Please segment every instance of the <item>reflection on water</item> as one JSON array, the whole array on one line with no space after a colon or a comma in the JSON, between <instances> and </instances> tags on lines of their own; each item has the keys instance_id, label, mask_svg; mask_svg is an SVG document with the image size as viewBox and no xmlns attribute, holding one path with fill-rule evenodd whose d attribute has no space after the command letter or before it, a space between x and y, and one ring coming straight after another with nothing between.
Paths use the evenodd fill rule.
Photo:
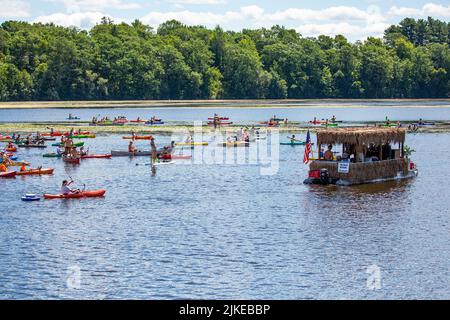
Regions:
<instances>
[{"instance_id":1,"label":"reflection on water","mask_svg":"<svg viewBox=\"0 0 450 320\"><path fill-rule=\"evenodd\" d=\"M448 192L445 188L450 178L450 154L440 152L450 148L448 134L418 134L407 136L407 144L414 147L413 161L419 165L420 175L414 180L347 187L327 186L308 186L301 184L307 173L307 166L303 165L303 147L280 146L280 164L278 174L263 176L256 165L176 165L158 167L156 175L152 176L149 166L135 166L144 159L115 158L86 160L79 166L64 165L59 159L42 158L38 150L20 150L19 156L43 167L55 167L55 176L23 177L12 180L0 179L2 210L0 217L0 298L150 298L163 299L186 298L209 298L314 299L323 298L344 299L367 298L444 298L449 296L450 221ZM26 203L20 201L20 196L28 192L56 192L62 180L70 176L91 188L104 188L108 190L105 199L57 200ZM127 145L119 136L102 136L94 140L86 140L87 146L97 154L123 148ZM367 288L368 266L379 266L381 273L381 287L378 291ZM67 287L67 280L78 267L80 272L79 288ZM137 147L146 148L148 142L139 142ZM169 136L157 138L168 143Z\"/></svg>"}]
</instances>

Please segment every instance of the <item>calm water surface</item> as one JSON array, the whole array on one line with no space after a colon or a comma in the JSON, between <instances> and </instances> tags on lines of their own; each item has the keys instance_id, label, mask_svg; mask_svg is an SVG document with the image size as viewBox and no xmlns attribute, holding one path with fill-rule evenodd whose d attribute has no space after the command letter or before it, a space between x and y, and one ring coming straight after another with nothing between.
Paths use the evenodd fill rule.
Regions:
<instances>
[{"instance_id":1,"label":"calm water surface","mask_svg":"<svg viewBox=\"0 0 450 320\"><path fill-rule=\"evenodd\" d=\"M363 121L383 121L387 115L391 120L410 121L416 121L420 118L428 120L450 120L450 102L444 101L422 101L420 102L366 102L362 103L352 102L335 104L331 103L309 104L296 104L290 105L278 104L274 107L254 108L231 108L227 105L221 108L217 107L152 107L147 108L81 109L0 109L0 122L12 122L47 121L52 122L65 121L69 113L80 118L85 121L91 120L93 116L101 117L106 116L113 118L124 114L128 119L149 118L154 115L161 118L166 122L191 122L197 120L205 121L215 113L230 117L234 123L249 123L267 120L274 115L294 121L311 121L315 116L319 119L328 118L335 114L339 120L354 122ZM230 106L239 107L238 103Z\"/></svg>"},{"instance_id":2,"label":"calm water surface","mask_svg":"<svg viewBox=\"0 0 450 320\"><path fill-rule=\"evenodd\" d=\"M29 299L48 298L117 299L130 298L160 299L201 298L308 299L354 299L358 298L381 299L450 298L450 199L447 187L450 176L450 134L417 134L407 136L407 144L416 148L413 158L421 170L416 180L354 187L312 187L301 184L307 173L307 167L302 163L303 147L280 146L280 166L277 175L260 175L260 167L253 165L193 165L180 161L173 165L158 167L156 175L152 176L148 167L134 165L147 159L131 160L126 158L84 160L79 166L65 166L61 160L44 158L38 150L20 151L19 156L37 165L56 168L54 176L28 177L0 180L0 298ZM23 203L19 197L26 193L57 192L60 182L69 176L92 189L103 188L108 190L105 199L47 200L31 203ZM103 136L86 142L92 151L99 153L125 147L126 143L117 136ZM366 285L368 267L374 264L381 269L381 290L369 290ZM81 270L80 286L75 288L66 285L73 268ZM157 137L160 143L169 141L171 137ZM137 146L146 147L146 142L139 142Z\"/></svg>"}]
</instances>

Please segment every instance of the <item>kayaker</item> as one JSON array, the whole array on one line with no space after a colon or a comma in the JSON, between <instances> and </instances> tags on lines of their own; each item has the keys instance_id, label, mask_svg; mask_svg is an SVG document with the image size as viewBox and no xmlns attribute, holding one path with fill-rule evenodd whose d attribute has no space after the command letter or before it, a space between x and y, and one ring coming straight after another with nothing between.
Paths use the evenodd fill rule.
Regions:
<instances>
[{"instance_id":1,"label":"kayaker","mask_svg":"<svg viewBox=\"0 0 450 320\"><path fill-rule=\"evenodd\" d=\"M68 186L74 182L72 179L69 183L67 180L65 180L62 182L61 191L60 189L61 194L65 195L72 194L80 192L80 190L78 189L72 189Z\"/></svg>"},{"instance_id":2,"label":"kayaker","mask_svg":"<svg viewBox=\"0 0 450 320\"><path fill-rule=\"evenodd\" d=\"M12 142L8 142L7 148L9 149L14 148L14 146Z\"/></svg>"},{"instance_id":3,"label":"kayaker","mask_svg":"<svg viewBox=\"0 0 450 320\"><path fill-rule=\"evenodd\" d=\"M8 172L8 170L5 164L4 163L3 161L0 165L0 172Z\"/></svg>"},{"instance_id":4,"label":"kayaker","mask_svg":"<svg viewBox=\"0 0 450 320\"><path fill-rule=\"evenodd\" d=\"M23 162L20 168L20 172L25 172L27 170L25 165Z\"/></svg>"},{"instance_id":5,"label":"kayaker","mask_svg":"<svg viewBox=\"0 0 450 320\"><path fill-rule=\"evenodd\" d=\"M131 132L132 140L136 140L136 133L133 131Z\"/></svg>"},{"instance_id":6,"label":"kayaker","mask_svg":"<svg viewBox=\"0 0 450 320\"><path fill-rule=\"evenodd\" d=\"M288 140L289 138L291 143L298 142L299 142L298 138L297 140L295 135L293 135L291 136L293 137L288 137Z\"/></svg>"},{"instance_id":7,"label":"kayaker","mask_svg":"<svg viewBox=\"0 0 450 320\"><path fill-rule=\"evenodd\" d=\"M134 153L138 151L136 147L134 146L133 141L130 141L128 147L128 152L133 153Z\"/></svg>"},{"instance_id":8,"label":"kayaker","mask_svg":"<svg viewBox=\"0 0 450 320\"><path fill-rule=\"evenodd\" d=\"M334 114L331 118L331 122L333 123L336 122L336 117Z\"/></svg>"},{"instance_id":9,"label":"kayaker","mask_svg":"<svg viewBox=\"0 0 450 320\"><path fill-rule=\"evenodd\" d=\"M185 142L187 143L191 143L194 142L192 135L188 135L188 136Z\"/></svg>"}]
</instances>

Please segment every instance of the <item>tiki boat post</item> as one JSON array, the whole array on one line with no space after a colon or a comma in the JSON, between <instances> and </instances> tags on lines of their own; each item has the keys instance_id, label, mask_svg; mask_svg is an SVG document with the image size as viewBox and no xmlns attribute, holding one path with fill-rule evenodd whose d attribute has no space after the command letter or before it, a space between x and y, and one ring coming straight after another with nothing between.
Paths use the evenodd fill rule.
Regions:
<instances>
[{"instance_id":1,"label":"tiki boat post","mask_svg":"<svg viewBox=\"0 0 450 320\"><path fill-rule=\"evenodd\" d=\"M317 131L318 159L310 163L309 177L303 182L307 184L327 184L348 185L370 183L411 178L417 176L418 171L413 162L405 155L404 146L406 131L401 128L387 128L374 127L370 128L334 128ZM327 161L321 151L321 145L328 145ZM340 152L332 152L335 146L339 147Z\"/></svg>"}]
</instances>

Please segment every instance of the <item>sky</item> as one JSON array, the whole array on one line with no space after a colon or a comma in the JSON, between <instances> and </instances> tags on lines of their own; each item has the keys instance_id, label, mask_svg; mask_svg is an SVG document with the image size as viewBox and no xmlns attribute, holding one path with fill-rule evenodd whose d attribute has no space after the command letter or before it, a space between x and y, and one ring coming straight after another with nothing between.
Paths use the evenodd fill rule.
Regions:
<instances>
[{"instance_id":1,"label":"sky","mask_svg":"<svg viewBox=\"0 0 450 320\"><path fill-rule=\"evenodd\" d=\"M237 31L246 28L269 27L276 24L295 29L304 36L331 35L342 34L352 41L362 40L370 36L380 37L389 25L399 23L404 17L423 18L430 16L448 22L450 21L450 0L431 0L426 1L416 0L347 0L338 2L331 0L275 0L126 0L0 0L0 22L11 20L19 20L31 22L51 22L65 26L75 26L82 29L88 29L98 23L103 16L109 17L115 22L132 22L135 18L154 27L167 20L176 19L188 25L203 25L210 28L219 25L224 29Z\"/></svg>"}]
</instances>

